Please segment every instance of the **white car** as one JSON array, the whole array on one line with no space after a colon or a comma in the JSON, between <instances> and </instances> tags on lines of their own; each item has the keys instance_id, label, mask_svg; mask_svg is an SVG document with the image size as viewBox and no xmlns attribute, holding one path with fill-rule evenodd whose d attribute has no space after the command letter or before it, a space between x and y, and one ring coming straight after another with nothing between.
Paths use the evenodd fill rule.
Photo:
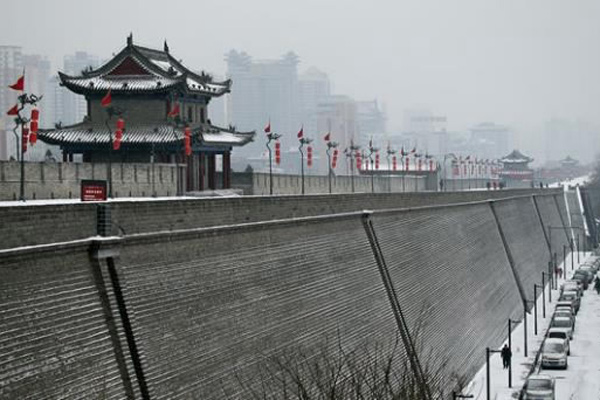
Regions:
<instances>
[{"instance_id":1,"label":"white car","mask_svg":"<svg viewBox=\"0 0 600 400\"><path fill-rule=\"evenodd\" d=\"M555 400L555 380L551 376L543 374L537 374L535 375L531 375L528 377L524 387L524 400Z\"/></svg>"},{"instance_id":2,"label":"white car","mask_svg":"<svg viewBox=\"0 0 600 400\"><path fill-rule=\"evenodd\" d=\"M561 328L566 330L570 339L574 338L573 337L573 326L572 321L570 318L564 317L553 317L552 322L551 320L550 328Z\"/></svg>"},{"instance_id":3,"label":"white car","mask_svg":"<svg viewBox=\"0 0 600 400\"><path fill-rule=\"evenodd\" d=\"M567 329L561 328L550 328L548 331L547 338L554 338L561 339L564 341L567 348L567 355L570 355L570 342L569 333Z\"/></svg>"},{"instance_id":4,"label":"white car","mask_svg":"<svg viewBox=\"0 0 600 400\"><path fill-rule=\"evenodd\" d=\"M568 369L568 361L567 348L563 339L548 338L544 342L542 353L542 360L541 364L542 368L559 368Z\"/></svg>"}]
</instances>

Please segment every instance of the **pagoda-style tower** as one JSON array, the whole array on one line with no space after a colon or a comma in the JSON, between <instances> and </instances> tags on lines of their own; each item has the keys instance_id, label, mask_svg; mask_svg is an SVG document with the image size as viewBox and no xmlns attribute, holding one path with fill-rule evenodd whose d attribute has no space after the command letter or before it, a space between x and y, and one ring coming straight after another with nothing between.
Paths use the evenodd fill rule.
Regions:
<instances>
[{"instance_id":1,"label":"pagoda-style tower","mask_svg":"<svg viewBox=\"0 0 600 400\"><path fill-rule=\"evenodd\" d=\"M149 162L153 155L156 162L173 163L183 163L187 165L187 176L185 187L187 191L230 187L230 157L233 146L242 146L253 140L255 132L238 132L232 126L225 128L212 125L207 113L207 107L211 99L230 92L232 81L215 82L209 74L192 72L171 55L166 42L162 51L134 45L131 34L127 39L127 46L109 61L95 70L82 71L81 76L69 76L59 72L61 84L73 92L86 96L88 110L87 116L81 123L49 130L40 130L39 138L49 144L59 145L63 152L63 161L73 161L73 154L82 154L84 162ZM125 123L120 149L114 151L112 146L117 116L111 111L121 112ZM192 139L192 155L185 156L184 127L190 127ZM216 185L216 161L219 154L222 161L222 185ZM112 110L102 106L101 101L110 90Z\"/></svg>"},{"instance_id":2,"label":"pagoda-style tower","mask_svg":"<svg viewBox=\"0 0 600 400\"><path fill-rule=\"evenodd\" d=\"M500 179L506 183L507 187L529 187L533 182L533 169L530 168L528 164L534 160L534 159L521 153L519 150L513 150L512 152L504 157L500 160L503 165L503 168L500 172Z\"/></svg>"}]
</instances>

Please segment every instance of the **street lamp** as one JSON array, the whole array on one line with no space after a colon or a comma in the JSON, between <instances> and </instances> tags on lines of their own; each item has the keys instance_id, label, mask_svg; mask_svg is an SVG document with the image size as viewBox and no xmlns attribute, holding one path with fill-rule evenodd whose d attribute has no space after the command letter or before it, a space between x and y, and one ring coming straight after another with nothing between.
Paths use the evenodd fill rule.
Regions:
<instances>
[{"instance_id":1,"label":"street lamp","mask_svg":"<svg viewBox=\"0 0 600 400\"><path fill-rule=\"evenodd\" d=\"M271 141L274 141L280 138L282 136L279 134L270 132L270 123L269 126L269 133L267 133L267 141L266 146L268 150L269 158L269 183L270 195L273 195L273 188L272 167L272 151L269 145Z\"/></svg>"},{"instance_id":2,"label":"street lamp","mask_svg":"<svg viewBox=\"0 0 600 400\"><path fill-rule=\"evenodd\" d=\"M20 190L19 201L25 201L25 179L24 156L27 149L27 143L29 139L29 129L26 125L31 122L32 126L34 122L37 124L37 118L33 116L35 108L32 112L32 118L29 119L20 114L25 108L28 105L35 107L42 98L44 96L40 96L24 93L18 96L18 103L6 113L14 117L15 127L13 130L16 140L17 153L16 155L19 160L19 155L20 153ZM19 79L18 83L10 87L16 90L23 90L24 78ZM21 130L21 151L19 152L19 143L17 130L20 126ZM37 135L37 127L34 131L32 127L31 135ZM20 84L22 86L17 89L15 86ZM32 138L30 143L34 144L34 139Z\"/></svg>"},{"instance_id":3,"label":"street lamp","mask_svg":"<svg viewBox=\"0 0 600 400\"><path fill-rule=\"evenodd\" d=\"M511 353L512 355L512 329L511 324L516 324L519 322L508 318L508 346ZM512 358L509 363L508 372L508 387L511 388L512 386Z\"/></svg>"},{"instance_id":4,"label":"street lamp","mask_svg":"<svg viewBox=\"0 0 600 400\"><path fill-rule=\"evenodd\" d=\"M299 139L300 146L299 144L299 150L301 157L301 186L303 196L305 193L304 172L304 154L302 150L304 145L306 144L306 145L310 144L313 140L309 138L301 137Z\"/></svg>"},{"instance_id":5,"label":"street lamp","mask_svg":"<svg viewBox=\"0 0 600 400\"><path fill-rule=\"evenodd\" d=\"M551 303L552 300L551 295L552 294L551 289L551 281L546 279L546 276L549 276L550 280L552 276L547 274L549 273L542 271L542 285L545 289L545 282L548 282L549 289L548 290L549 302ZM544 319L545 317L545 300L544 302Z\"/></svg>"},{"instance_id":6,"label":"street lamp","mask_svg":"<svg viewBox=\"0 0 600 400\"><path fill-rule=\"evenodd\" d=\"M396 150L393 150L388 143L387 151L386 149L386 154L388 169L388 192L392 193L391 192L391 188L392 176L390 166L390 158L391 156L395 157ZM394 165L396 165L396 160L394 157Z\"/></svg>"},{"instance_id":7,"label":"street lamp","mask_svg":"<svg viewBox=\"0 0 600 400\"><path fill-rule=\"evenodd\" d=\"M345 152L347 159L348 157L350 161L351 181L351 190L353 194L355 192L354 179L354 168L355 152L359 150L361 146L355 145L354 145L353 141L351 141L351 145L344 150L344 154Z\"/></svg>"},{"instance_id":8,"label":"street lamp","mask_svg":"<svg viewBox=\"0 0 600 400\"><path fill-rule=\"evenodd\" d=\"M328 173L329 192L331 195L332 191L332 181L333 169L331 161L331 149L334 149L335 154L333 159L337 159L337 150L335 150L338 146L339 145L337 142L327 141L327 148L326 152L328 160L328 167L329 175Z\"/></svg>"},{"instance_id":9,"label":"street lamp","mask_svg":"<svg viewBox=\"0 0 600 400\"><path fill-rule=\"evenodd\" d=\"M372 157L372 155L376 153L379 149L374 147L373 148L372 139L369 143L369 148L368 146L369 153L367 157L369 160L371 167L371 181L372 193L374 193L374 173L375 175L374 161Z\"/></svg>"}]
</instances>

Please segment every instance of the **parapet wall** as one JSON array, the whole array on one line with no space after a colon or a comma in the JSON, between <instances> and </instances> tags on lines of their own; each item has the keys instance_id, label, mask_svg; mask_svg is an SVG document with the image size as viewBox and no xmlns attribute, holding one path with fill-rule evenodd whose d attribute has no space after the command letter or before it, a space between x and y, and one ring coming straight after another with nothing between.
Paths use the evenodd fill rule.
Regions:
<instances>
[{"instance_id":1,"label":"parapet wall","mask_svg":"<svg viewBox=\"0 0 600 400\"><path fill-rule=\"evenodd\" d=\"M81 181L85 179L95 179L106 180L109 172L109 165L104 163L68 163L46 162L24 162L25 199L60 199L79 198ZM178 193L177 189L178 181L177 172L181 167L174 164L155 164L153 168L151 164L113 163L111 166L114 197L128 197L151 196L153 192L158 196L174 196ZM20 196L21 164L14 161L0 161L0 201L17 200Z\"/></svg>"},{"instance_id":2,"label":"parapet wall","mask_svg":"<svg viewBox=\"0 0 600 400\"><path fill-rule=\"evenodd\" d=\"M297 345L309 349L325 345L349 351L392 340L399 332L381 273L387 270L395 288L392 294L405 314L408 330L419 338L421 362L433 367L444 361L453 367L439 381L452 390L452 373L468 377L482 365L481 348L498 346L503 341L506 319L522 316L522 297L518 286L525 288L526 300L533 300L529 288L545 268L550 253L542 227L556 223L563 196L558 192L509 192L500 191L425 197L342 196L316 202L319 196L198 200L151 202L138 204L110 203L125 229L124 237L84 239L75 243L0 250L0 323L9 329L0 330L0 361L0 398L15 398L24 393L37 398L143 398L186 398L221 399L225 393L232 398L242 398L240 380L252 386L252 377L266 358L280 355ZM223 226L215 226L218 219L201 219L226 203L231 208ZM134 216L154 216L155 221L133 226ZM159 222L179 206L185 211L172 220ZM366 203L376 206L372 214L355 211ZM565 234L553 236L557 247L567 242ZM377 246L372 244L367 228L371 225ZM498 195L492 206L485 196ZM444 201L464 201L456 205L440 204ZM131 211L131 221L118 216ZM375 257L380 248L382 259Z\"/></svg>"}]
</instances>

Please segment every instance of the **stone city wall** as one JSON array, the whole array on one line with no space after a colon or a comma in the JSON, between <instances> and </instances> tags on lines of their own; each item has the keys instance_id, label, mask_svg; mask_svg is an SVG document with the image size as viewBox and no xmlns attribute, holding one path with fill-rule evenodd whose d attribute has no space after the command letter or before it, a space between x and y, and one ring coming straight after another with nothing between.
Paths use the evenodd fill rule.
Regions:
<instances>
[{"instance_id":1,"label":"stone city wall","mask_svg":"<svg viewBox=\"0 0 600 400\"><path fill-rule=\"evenodd\" d=\"M206 399L245 398L240 381L251 386L260 383L255 374L265 358L281 355L298 346L308 349L329 346L332 351L350 351L370 345L385 345L399 333L389 300L395 297L412 332L420 326L420 361L427 366L451 365L439 382L450 390L454 382L450 372L469 378L482 364L481 349L498 346L504 341L506 319L521 317L523 300L533 300L529 288L545 268L550 254L542 227L557 223L564 197L551 190L536 194L537 210L531 193L516 197L513 192L497 192L513 196L452 205L432 204L414 208L385 207L373 212L329 213L340 201L331 202L324 209L310 208L311 198L289 197L296 201L295 218L267 218L284 213L263 203L262 218L250 223L208 227L198 214L181 215L172 230L144 225L145 231L106 238L88 238L72 243L0 250L0 321L4 329L0 330L0 398L19 398L25 393L34 398L201 398ZM391 296L382 282L386 270L395 289ZM556 235L556 246L566 243L566 236ZM226 199L241 207L246 198ZM165 211L172 202L163 201Z\"/></svg>"},{"instance_id":2,"label":"stone city wall","mask_svg":"<svg viewBox=\"0 0 600 400\"><path fill-rule=\"evenodd\" d=\"M45 162L24 162L25 199L60 199L79 198L81 180L90 179L106 180L108 175L108 163L67 163ZM177 194L178 181L177 174L178 166L174 164L155 164L153 169L150 164L112 163L113 197L137 197L152 196L153 190L157 196L173 196ZM11 161L0 161L0 201L17 200L20 196L21 166L19 162Z\"/></svg>"}]
</instances>

